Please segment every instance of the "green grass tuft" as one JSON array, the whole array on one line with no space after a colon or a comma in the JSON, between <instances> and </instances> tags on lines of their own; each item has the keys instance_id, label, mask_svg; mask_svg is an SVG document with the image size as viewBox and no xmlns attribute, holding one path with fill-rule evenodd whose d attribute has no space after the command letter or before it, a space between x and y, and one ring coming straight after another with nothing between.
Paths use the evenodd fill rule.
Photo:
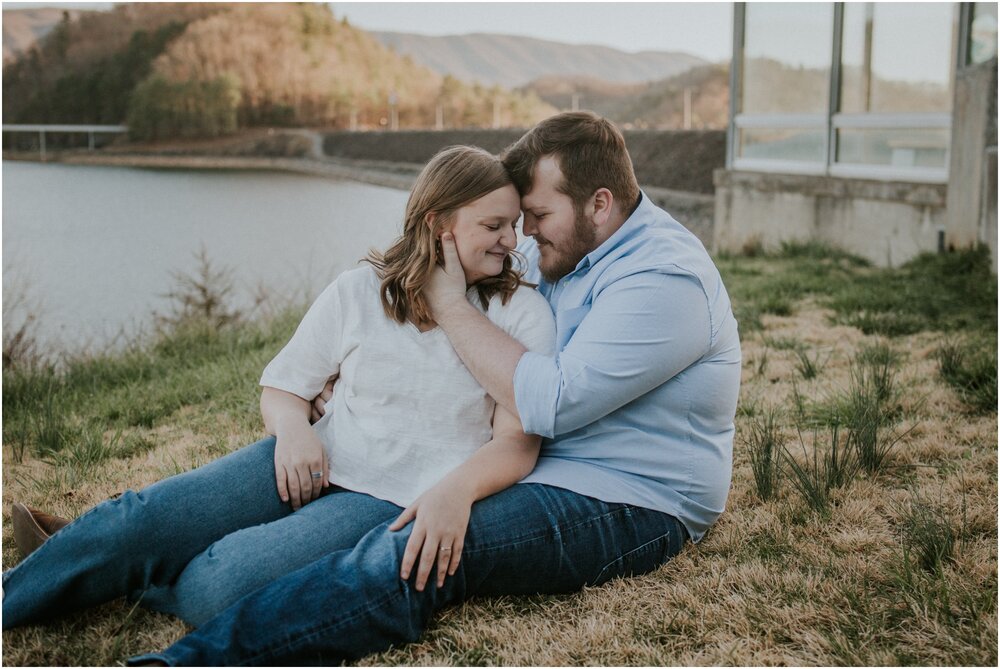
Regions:
<instances>
[{"instance_id":1,"label":"green grass tuft","mask_svg":"<svg viewBox=\"0 0 1000 669\"><path fill-rule=\"evenodd\" d=\"M886 343L878 343L859 351L851 368L851 385L842 403L844 414L844 424L849 434L848 441L856 453L860 467L870 475L876 474L888 464L891 452L904 435L893 433L890 428L898 421L900 411L897 396L896 377L899 357Z\"/></svg>"},{"instance_id":2,"label":"green grass tuft","mask_svg":"<svg viewBox=\"0 0 1000 669\"><path fill-rule=\"evenodd\" d=\"M834 262L841 263L854 267L870 267L870 262L858 256L854 255L821 241L812 240L808 241L781 241L779 251L774 255L779 258Z\"/></svg>"},{"instance_id":3,"label":"green grass tuft","mask_svg":"<svg viewBox=\"0 0 1000 669\"><path fill-rule=\"evenodd\" d=\"M800 433L800 443L805 458L800 463L786 447L782 446L782 456L792 485L799 493L810 509L824 515L828 513L831 500L831 494L834 489L845 487L853 481L859 471L859 465L854 451L847 446L841 437L839 427L834 425L829 434L829 447L822 449L819 435L814 432L811 453L807 449Z\"/></svg>"},{"instance_id":4,"label":"green grass tuft","mask_svg":"<svg viewBox=\"0 0 1000 669\"><path fill-rule=\"evenodd\" d=\"M904 510L901 529L902 541L917 565L929 574L940 575L945 564L954 560L956 545L960 537L960 533L942 511L914 493Z\"/></svg>"},{"instance_id":5,"label":"green grass tuft","mask_svg":"<svg viewBox=\"0 0 1000 669\"><path fill-rule=\"evenodd\" d=\"M804 347L799 347L795 349L796 360L794 365L801 375L803 379L808 380L814 379L819 375L826 363L829 357L822 359L820 352L816 352L812 357Z\"/></svg>"},{"instance_id":6,"label":"green grass tuft","mask_svg":"<svg viewBox=\"0 0 1000 669\"><path fill-rule=\"evenodd\" d=\"M791 337L773 337L765 336L762 340L767 347L776 350L797 350L802 347L803 343L798 339Z\"/></svg>"},{"instance_id":7,"label":"green grass tuft","mask_svg":"<svg viewBox=\"0 0 1000 669\"><path fill-rule=\"evenodd\" d=\"M975 413L985 414L997 411L997 349L996 332L992 338L985 336L968 338L964 340L947 342L936 351L940 377L957 392L962 401Z\"/></svg>"},{"instance_id":8,"label":"green grass tuft","mask_svg":"<svg viewBox=\"0 0 1000 669\"><path fill-rule=\"evenodd\" d=\"M772 408L766 408L750 418L748 433L744 441L749 455L757 495L765 503L776 496L780 479L780 457L782 445L777 422L776 411Z\"/></svg>"},{"instance_id":9,"label":"green grass tuft","mask_svg":"<svg viewBox=\"0 0 1000 669\"><path fill-rule=\"evenodd\" d=\"M892 347L886 340L879 340L873 343L862 346L855 358L858 364L873 366L889 367L893 368L898 367L903 360L903 355Z\"/></svg>"}]
</instances>

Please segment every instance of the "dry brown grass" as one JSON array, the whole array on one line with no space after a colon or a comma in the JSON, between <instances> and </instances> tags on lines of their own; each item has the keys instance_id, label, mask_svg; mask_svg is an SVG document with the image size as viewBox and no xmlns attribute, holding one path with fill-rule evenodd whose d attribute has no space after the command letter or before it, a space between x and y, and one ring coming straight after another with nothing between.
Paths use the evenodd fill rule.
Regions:
<instances>
[{"instance_id":1,"label":"dry brown grass","mask_svg":"<svg viewBox=\"0 0 1000 669\"><path fill-rule=\"evenodd\" d=\"M744 370L732 489L727 512L699 545L688 545L676 559L650 575L610 583L569 596L539 596L473 601L441 613L420 642L363 659L365 665L997 665L997 416L966 413L955 393L938 378L932 356L940 336L926 332L889 340L900 356L900 430L914 427L890 455L890 467L873 477L861 475L844 489L834 490L827 515L812 512L784 479L773 501L759 501L743 441L750 414L764 405L780 408L780 433L791 446L799 446L791 398L796 389L808 403L825 403L850 385L850 363L859 350L877 339L848 326L830 326L828 311L805 301L788 317L763 316L763 331L743 336ZM163 426L141 430L157 447L132 458L108 460L84 477L29 457L18 465L5 445L3 477L3 564L6 569L18 561L10 540L9 507L14 499L72 516L126 487L140 487L179 470L196 466L256 437L256 422L240 414L216 414L210 404L182 409ZM9 665L115 665L131 654L164 647L186 632L183 623L118 602L67 620L3 633L3 662ZM902 529L907 506L915 495L933 505L960 535L953 556L938 575L904 567ZM818 377L805 381L795 367L795 351L768 345L781 337L794 339L828 359Z\"/></svg>"}]
</instances>

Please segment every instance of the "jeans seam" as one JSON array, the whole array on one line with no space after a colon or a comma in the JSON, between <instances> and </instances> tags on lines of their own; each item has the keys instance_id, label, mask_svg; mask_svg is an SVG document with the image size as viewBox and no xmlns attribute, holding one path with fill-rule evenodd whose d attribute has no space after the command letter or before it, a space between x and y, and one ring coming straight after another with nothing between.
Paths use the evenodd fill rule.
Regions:
<instances>
[{"instance_id":1,"label":"jeans seam","mask_svg":"<svg viewBox=\"0 0 1000 669\"><path fill-rule=\"evenodd\" d=\"M589 517L585 520L565 527L555 524L548 529L532 534L522 536L508 542L489 545L479 546L471 550L463 550L464 554L474 555L486 551L495 551L514 547L543 538L552 530L554 535L558 536L577 529L596 523L616 514L621 513L628 507L622 507L601 514L597 516Z\"/></svg>"},{"instance_id":2,"label":"jeans seam","mask_svg":"<svg viewBox=\"0 0 1000 669\"><path fill-rule=\"evenodd\" d=\"M612 565L625 560L631 557L642 553L653 546L653 545L666 539L668 546L671 533L668 531L655 538L619 556L607 564L601 569L595 582L600 582L605 573Z\"/></svg>"},{"instance_id":3,"label":"jeans seam","mask_svg":"<svg viewBox=\"0 0 1000 669\"><path fill-rule=\"evenodd\" d=\"M556 522L544 531L522 536L504 543L478 546L471 550L462 551L470 556L486 551L493 551L510 548L534 541L547 535L550 529L557 536L603 521L612 516L619 514L627 515L632 513L633 505L621 504L616 507L602 512L598 515L591 516L569 525L563 526Z\"/></svg>"},{"instance_id":4,"label":"jeans seam","mask_svg":"<svg viewBox=\"0 0 1000 669\"><path fill-rule=\"evenodd\" d=\"M5 585L9 577L15 570L19 570L22 566L38 558L39 553L38 549L42 548L44 544L52 541L64 530L71 525L75 524L79 520L95 513L105 505L114 500L105 500L105 502L100 503L92 507L79 516L75 518L65 527L51 534L43 543L43 545L28 555L18 563L3 573L3 582ZM64 533L59 540L60 541L65 537Z\"/></svg>"}]
</instances>

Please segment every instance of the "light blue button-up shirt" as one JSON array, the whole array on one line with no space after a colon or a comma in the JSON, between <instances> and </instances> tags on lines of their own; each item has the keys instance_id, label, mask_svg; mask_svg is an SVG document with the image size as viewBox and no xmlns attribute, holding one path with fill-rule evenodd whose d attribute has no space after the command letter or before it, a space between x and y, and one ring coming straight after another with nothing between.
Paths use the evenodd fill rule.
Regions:
<instances>
[{"instance_id":1,"label":"light blue button-up shirt","mask_svg":"<svg viewBox=\"0 0 1000 669\"><path fill-rule=\"evenodd\" d=\"M556 318L558 354L554 357L528 352L520 359L514 378L515 399L524 430L544 437L538 465L524 481L551 485L610 502L626 503L662 511L678 518L697 542L723 511L731 481L734 420L741 373L741 357L737 326L721 276L699 240L643 194L639 206L618 231L579 262L575 271L553 284L543 280L537 268L538 248L531 238L518 247L528 262L527 277L549 301Z\"/></svg>"}]
</instances>

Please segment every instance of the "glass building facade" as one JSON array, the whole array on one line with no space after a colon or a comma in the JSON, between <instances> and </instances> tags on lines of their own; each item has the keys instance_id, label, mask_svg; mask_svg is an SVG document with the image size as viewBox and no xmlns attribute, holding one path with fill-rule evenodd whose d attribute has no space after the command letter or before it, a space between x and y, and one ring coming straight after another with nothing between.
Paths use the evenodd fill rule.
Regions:
<instances>
[{"instance_id":1,"label":"glass building facade","mask_svg":"<svg viewBox=\"0 0 1000 669\"><path fill-rule=\"evenodd\" d=\"M993 3L743 3L735 5L731 108L727 162L730 169L940 183L947 182L955 71L959 65L984 61L997 56L997 5Z\"/></svg>"}]
</instances>

